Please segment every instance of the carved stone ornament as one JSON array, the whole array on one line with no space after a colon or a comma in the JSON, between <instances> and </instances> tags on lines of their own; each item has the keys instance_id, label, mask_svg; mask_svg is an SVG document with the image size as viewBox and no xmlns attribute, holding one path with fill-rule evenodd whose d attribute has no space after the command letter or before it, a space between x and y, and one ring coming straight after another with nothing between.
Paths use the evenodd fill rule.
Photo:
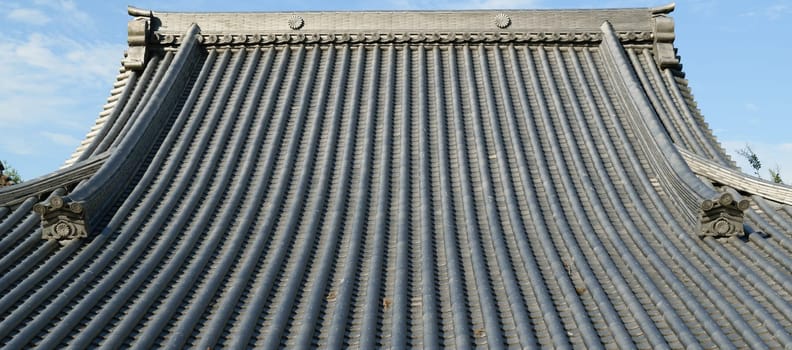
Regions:
<instances>
[{"instance_id":1,"label":"carved stone ornament","mask_svg":"<svg viewBox=\"0 0 792 350\"><path fill-rule=\"evenodd\" d=\"M653 17L654 37L654 44L655 60L660 68L677 68L680 63L675 51L673 44L675 38L674 27L674 23L673 19L665 15L657 15Z\"/></svg>"},{"instance_id":2,"label":"carved stone ornament","mask_svg":"<svg viewBox=\"0 0 792 350\"><path fill-rule=\"evenodd\" d=\"M304 25L304 19L300 16L296 15L292 15L288 20L288 24L290 28L294 30L298 30L302 28Z\"/></svg>"},{"instance_id":3,"label":"carved stone ornament","mask_svg":"<svg viewBox=\"0 0 792 350\"><path fill-rule=\"evenodd\" d=\"M495 17L494 21L496 26L502 29L508 28L511 23L511 19L507 14L503 13L498 13Z\"/></svg>"},{"instance_id":4,"label":"carved stone ornament","mask_svg":"<svg viewBox=\"0 0 792 350\"><path fill-rule=\"evenodd\" d=\"M46 240L55 241L64 244L78 239L87 237L87 231L85 225L84 207L78 202L72 202L66 205L62 196L55 195L47 202L39 203L33 206L33 210L40 215L42 227L42 238Z\"/></svg>"},{"instance_id":5,"label":"carved stone ornament","mask_svg":"<svg viewBox=\"0 0 792 350\"><path fill-rule=\"evenodd\" d=\"M146 59L149 29L149 18L145 17L137 17L128 22L128 42L129 46L123 64L127 69L136 70L142 69L145 65Z\"/></svg>"},{"instance_id":6,"label":"carved stone ornament","mask_svg":"<svg viewBox=\"0 0 792 350\"><path fill-rule=\"evenodd\" d=\"M744 211L749 208L750 203L746 198L736 202L731 194L724 193L718 198L703 201L701 205L700 226L700 235L705 236L723 237L740 236L744 236L745 232L743 227L744 219Z\"/></svg>"}]
</instances>

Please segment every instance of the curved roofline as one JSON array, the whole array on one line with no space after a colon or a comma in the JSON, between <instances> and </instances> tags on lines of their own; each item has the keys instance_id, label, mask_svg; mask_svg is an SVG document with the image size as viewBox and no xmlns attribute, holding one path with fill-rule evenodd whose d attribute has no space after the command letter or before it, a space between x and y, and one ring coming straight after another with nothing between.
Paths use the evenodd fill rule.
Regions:
<instances>
[{"instance_id":1,"label":"curved roofline","mask_svg":"<svg viewBox=\"0 0 792 350\"><path fill-rule=\"evenodd\" d=\"M42 199L44 194L51 192L58 188L66 188L92 176L104 163L109 156L111 152L105 152L73 164L46 175L12 186L0 188L0 203L7 205L17 205L33 195Z\"/></svg>"},{"instance_id":2,"label":"curved roofline","mask_svg":"<svg viewBox=\"0 0 792 350\"><path fill-rule=\"evenodd\" d=\"M792 186L784 184L778 184L759 178L745 174L739 171L711 161L684 149L678 147L678 150L694 173L716 182L733 188L742 192L760 196L772 201L788 205L792 205Z\"/></svg>"},{"instance_id":3,"label":"curved roofline","mask_svg":"<svg viewBox=\"0 0 792 350\"><path fill-rule=\"evenodd\" d=\"M143 106L131 128L112 153L92 177L66 196L56 196L50 200L36 204L34 210L41 215L43 231L53 231L52 226L64 221L62 217L66 217L69 225L75 226L80 238L96 231L96 221L107 208L107 204L116 198L119 194L116 190L138 180L129 176L140 166L140 159L150 148L161 131L167 115L175 105L178 98L178 92L186 83L192 62L197 51L195 40L198 30L194 24L185 36L192 39L182 46L172 59L168 70L161 73L162 77L148 102ZM47 220L54 217L60 217L59 221Z\"/></svg>"},{"instance_id":4,"label":"curved roofline","mask_svg":"<svg viewBox=\"0 0 792 350\"><path fill-rule=\"evenodd\" d=\"M706 186L704 182L696 178L694 174L670 138L648 99L635 74L623 48L619 43L611 24L606 22L601 26L605 36L603 41L604 57L613 62L605 67L616 70L615 76L620 84L619 91L621 91L625 99L626 107L634 110L633 115L641 116L641 120L654 137L653 141L669 165L671 169L675 169L680 178L694 193L702 198L716 197L717 192Z\"/></svg>"},{"instance_id":5,"label":"curved roofline","mask_svg":"<svg viewBox=\"0 0 792 350\"><path fill-rule=\"evenodd\" d=\"M141 10L132 27L140 55L128 62L146 65L135 82L120 83L133 97L112 94L120 117L107 119L84 155L111 154L88 181L25 198L23 203L0 208L0 343L4 347L268 348L277 346L334 348L599 347L779 348L791 343L792 208L740 192L696 175L679 152L710 135L697 130L678 143L680 130L706 127L678 109L695 107L686 87L675 95L662 85L679 83L671 58L655 59L658 48L672 46L672 29L663 13L644 11L650 25L663 28L661 39L627 43L607 20L597 31L600 40L517 42L517 31L481 38L482 31L460 33L460 41L429 41L427 33L385 38L399 44L305 42L315 36L227 33L201 34L197 23L173 46L164 46L147 24L161 25ZM301 39L264 45L243 41L256 37ZM709 162L720 160L702 146L688 148ZM515 21L504 10L481 17Z\"/></svg>"}]
</instances>

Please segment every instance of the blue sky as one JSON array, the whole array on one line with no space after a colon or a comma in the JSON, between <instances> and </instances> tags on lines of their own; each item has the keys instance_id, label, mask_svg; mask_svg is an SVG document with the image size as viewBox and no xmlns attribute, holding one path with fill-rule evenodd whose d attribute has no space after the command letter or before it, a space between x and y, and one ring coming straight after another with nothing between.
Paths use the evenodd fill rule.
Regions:
<instances>
[{"instance_id":1,"label":"blue sky","mask_svg":"<svg viewBox=\"0 0 792 350\"><path fill-rule=\"evenodd\" d=\"M129 19L125 4L112 1L31 0L3 0L0 4L0 158L15 167L26 180L58 169L70 155L90 128L108 97L126 47L126 24ZM744 170L750 170L745 160L735 154L735 150L750 145L763 163L762 177L768 178L767 169L778 167L786 184L792 182L792 46L787 41L792 28L792 0L729 1L694 0L678 2L674 13L677 38L675 43L698 105L721 143ZM331 0L214 2L197 0L178 0L165 3L161 1L136 1L133 6L164 11L234 11L373 10L505 8L565 8L642 7L663 5L662 1L593 1L497 0L431 1L423 0L339 1Z\"/></svg>"}]
</instances>

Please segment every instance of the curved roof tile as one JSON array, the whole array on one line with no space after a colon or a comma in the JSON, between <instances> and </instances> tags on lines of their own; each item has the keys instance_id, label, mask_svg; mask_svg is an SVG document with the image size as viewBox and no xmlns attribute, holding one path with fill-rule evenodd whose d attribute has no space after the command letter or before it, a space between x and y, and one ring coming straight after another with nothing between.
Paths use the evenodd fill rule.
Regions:
<instances>
[{"instance_id":1,"label":"curved roof tile","mask_svg":"<svg viewBox=\"0 0 792 350\"><path fill-rule=\"evenodd\" d=\"M129 43L143 46L142 67L125 70L107 108L64 171L0 191L0 342L4 347L132 347L259 348L286 347L539 347L781 347L791 343L792 208L763 197L765 186L740 187L719 177L734 178L733 166L697 110L677 65L653 58L669 37L655 41L655 20L670 8L617 10L202 14L163 13L132 9L129 14L151 21L149 36ZM702 202L724 194L751 199L739 236L699 236ZM87 238L42 240L42 232L64 233L75 220L84 220Z\"/></svg>"}]
</instances>

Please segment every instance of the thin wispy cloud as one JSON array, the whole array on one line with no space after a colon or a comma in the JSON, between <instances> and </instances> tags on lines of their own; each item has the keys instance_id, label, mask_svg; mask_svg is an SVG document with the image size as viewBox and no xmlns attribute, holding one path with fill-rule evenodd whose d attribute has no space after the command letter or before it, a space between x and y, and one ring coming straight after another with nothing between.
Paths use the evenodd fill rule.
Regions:
<instances>
[{"instance_id":1,"label":"thin wispy cloud","mask_svg":"<svg viewBox=\"0 0 792 350\"><path fill-rule=\"evenodd\" d=\"M749 11L745 12L743 16L752 17L760 17L764 18L768 20L775 21L784 18L784 19L792 17L792 3L788 2L780 2L767 6Z\"/></svg>"},{"instance_id":2,"label":"thin wispy cloud","mask_svg":"<svg viewBox=\"0 0 792 350\"><path fill-rule=\"evenodd\" d=\"M776 4L765 9L764 13L765 17L771 20L778 20L783 18L787 18L792 16L792 5L788 4Z\"/></svg>"},{"instance_id":3,"label":"thin wispy cloud","mask_svg":"<svg viewBox=\"0 0 792 350\"><path fill-rule=\"evenodd\" d=\"M7 125L34 125L41 124L50 127L72 127L76 124L81 125L80 129L85 129L95 117L83 111L79 117L74 116L86 105L101 106L101 101L85 101L83 96L87 90L101 90L108 91L118 71L125 47L123 45L102 43L70 43L68 38L32 33L28 38L19 41L0 37L0 84L0 121Z\"/></svg>"},{"instance_id":4,"label":"thin wispy cloud","mask_svg":"<svg viewBox=\"0 0 792 350\"><path fill-rule=\"evenodd\" d=\"M79 144L80 140L68 134L62 133L42 132L39 134L54 143L60 145L66 146L75 147Z\"/></svg>"},{"instance_id":5,"label":"thin wispy cloud","mask_svg":"<svg viewBox=\"0 0 792 350\"><path fill-rule=\"evenodd\" d=\"M0 136L0 154L17 165L26 177L30 175L29 166L41 162L60 163L73 151L96 117L116 75L126 46L123 42L110 43L86 38L81 36L86 25L90 26L93 20L72 1L36 0L23 6L18 3L2 3L0 8L10 20L5 23L23 23L27 25L0 25L0 109L0 123L3 127ZM37 160L27 164L27 159Z\"/></svg>"},{"instance_id":6,"label":"thin wispy cloud","mask_svg":"<svg viewBox=\"0 0 792 350\"><path fill-rule=\"evenodd\" d=\"M90 15L84 11L78 8L77 4L73 1L69 0L34 0L33 3L35 4L54 11L63 17L68 19L76 24L84 25L94 23Z\"/></svg>"},{"instance_id":7,"label":"thin wispy cloud","mask_svg":"<svg viewBox=\"0 0 792 350\"><path fill-rule=\"evenodd\" d=\"M10 20L26 24L39 26L49 23L52 19L41 11L36 9L26 8L17 8L8 12L6 17Z\"/></svg>"},{"instance_id":8,"label":"thin wispy cloud","mask_svg":"<svg viewBox=\"0 0 792 350\"><path fill-rule=\"evenodd\" d=\"M3 58L4 63L29 65L41 68L57 70L62 64L51 48L54 43L51 38L39 33L34 33L29 36L27 41L17 46L10 55Z\"/></svg>"},{"instance_id":9,"label":"thin wispy cloud","mask_svg":"<svg viewBox=\"0 0 792 350\"><path fill-rule=\"evenodd\" d=\"M97 42L79 42L67 37L34 32L29 34L27 38L20 40L0 35L0 70L4 75L4 79L0 80L0 96L11 91L17 91L21 89L43 89L47 85L71 85L76 83L99 84L106 85L116 74L125 46L120 44ZM46 83L41 87L38 83Z\"/></svg>"}]
</instances>

